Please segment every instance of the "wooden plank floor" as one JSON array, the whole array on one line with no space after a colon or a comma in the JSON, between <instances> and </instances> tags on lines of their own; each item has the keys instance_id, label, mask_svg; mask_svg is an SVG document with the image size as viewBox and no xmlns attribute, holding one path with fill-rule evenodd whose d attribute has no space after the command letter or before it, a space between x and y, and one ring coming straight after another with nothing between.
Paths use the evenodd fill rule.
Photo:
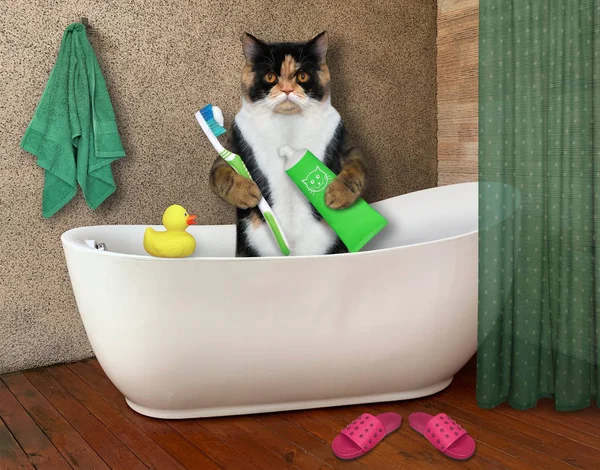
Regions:
<instances>
[{"instance_id":1,"label":"wooden plank floor","mask_svg":"<svg viewBox=\"0 0 600 470\"><path fill-rule=\"evenodd\" d=\"M156 420L137 414L128 407L120 393L105 376L97 361L93 360L0 376L0 470L26 468L51 469L208 469L259 470L296 469L301 470L343 468L360 470L415 469L542 469L546 470L600 469L600 410L595 408L569 413L554 412L550 400L542 400L534 411L520 412L503 405L494 410L480 410L475 403L475 373L473 360L459 373L449 388L433 396L411 401L249 416L194 420ZM376 414L387 411L398 411L405 419L401 429L389 436L371 452L358 460L346 462L335 459L329 444L343 426L364 411ZM477 452L473 458L464 462L452 461L434 450L425 439L411 430L406 421L407 415L414 411L446 412L463 424L477 442Z\"/></svg>"}]
</instances>

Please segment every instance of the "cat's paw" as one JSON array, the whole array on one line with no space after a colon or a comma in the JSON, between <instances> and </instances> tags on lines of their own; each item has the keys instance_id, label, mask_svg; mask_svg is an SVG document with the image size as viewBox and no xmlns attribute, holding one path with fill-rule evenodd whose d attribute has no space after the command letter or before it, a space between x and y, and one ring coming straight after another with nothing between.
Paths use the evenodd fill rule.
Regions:
<instances>
[{"instance_id":1,"label":"cat's paw","mask_svg":"<svg viewBox=\"0 0 600 470\"><path fill-rule=\"evenodd\" d=\"M243 177L237 174L235 174L231 183L224 195L226 201L235 206L241 209L247 209L257 206L262 197L260 190L254 181Z\"/></svg>"},{"instance_id":2,"label":"cat's paw","mask_svg":"<svg viewBox=\"0 0 600 470\"><path fill-rule=\"evenodd\" d=\"M347 184L343 175L340 175L335 178L327 188L325 196L325 202L328 207L332 209L343 209L351 206L358 198L360 194L360 191L354 189L351 185Z\"/></svg>"}]
</instances>

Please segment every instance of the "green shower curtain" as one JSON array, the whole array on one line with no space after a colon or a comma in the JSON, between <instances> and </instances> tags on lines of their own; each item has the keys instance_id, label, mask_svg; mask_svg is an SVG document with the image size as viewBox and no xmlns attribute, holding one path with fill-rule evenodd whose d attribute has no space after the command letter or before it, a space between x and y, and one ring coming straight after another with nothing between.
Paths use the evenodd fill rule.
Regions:
<instances>
[{"instance_id":1,"label":"green shower curtain","mask_svg":"<svg viewBox=\"0 0 600 470\"><path fill-rule=\"evenodd\" d=\"M479 300L477 400L480 407L492 408L506 401L515 409L533 408L540 397L553 397L556 410L577 410L598 402L600 390L600 258L596 256L596 241L600 236L600 0L480 0L479 72L479 205L480 225L479 258Z\"/></svg>"}]
</instances>

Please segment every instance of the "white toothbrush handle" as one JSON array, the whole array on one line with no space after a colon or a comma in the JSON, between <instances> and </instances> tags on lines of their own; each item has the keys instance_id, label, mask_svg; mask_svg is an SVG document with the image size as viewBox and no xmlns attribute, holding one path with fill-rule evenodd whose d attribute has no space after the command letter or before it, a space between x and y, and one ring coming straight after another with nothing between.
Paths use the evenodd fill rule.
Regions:
<instances>
[{"instance_id":1,"label":"white toothbrush handle","mask_svg":"<svg viewBox=\"0 0 600 470\"><path fill-rule=\"evenodd\" d=\"M224 160L228 162L231 167L240 175L251 180L253 179L240 156L225 149L220 143L207 124L199 111L194 114L198 122L204 132L215 149ZM288 241L281 225L267 201L262 196L258 206L266 221L282 253L286 256L290 254L290 249ZM220 120L222 121L222 115Z\"/></svg>"},{"instance_id":2,"label":"white toothbrush handle","mask_svg":"<svg viewBox=\"0 0 600 470\"><path fill-rule=\"evenodd\" d=\"M273 234L282 252L286 256L290 254L290 245L280 222L268 203L263 196L258 205L259 209L263 215Z\"/></svg>"}]
</instances>

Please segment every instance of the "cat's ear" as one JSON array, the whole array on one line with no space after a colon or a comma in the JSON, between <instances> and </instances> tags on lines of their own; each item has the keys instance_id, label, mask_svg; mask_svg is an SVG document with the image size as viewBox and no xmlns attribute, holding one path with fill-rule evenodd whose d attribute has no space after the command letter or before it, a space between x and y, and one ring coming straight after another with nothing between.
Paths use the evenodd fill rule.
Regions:
<instances>
[{"instance_id":1,"label":"cat's ear","mask_svg":"<svg viewBox=\"0 0 600 470\"><path fill-rule=\"evenodd\" d=\"M261 54L262 54L267 45L252 35L246 32L242 37L242 42L243 52L247 62L252 62Z\"/></svg>"},{"instance_id":2,"label":"cat's ear","mask_svg":"<svg viewBox=\"0 0 600 470\"><path fill-rule=\"evenodd\" d=\"M328 36L326 31L323 31L309 42L309 44L315 54L319 59L321 64L326 62L326 57L328 46Z\"/></svg>"}]
</instances>

